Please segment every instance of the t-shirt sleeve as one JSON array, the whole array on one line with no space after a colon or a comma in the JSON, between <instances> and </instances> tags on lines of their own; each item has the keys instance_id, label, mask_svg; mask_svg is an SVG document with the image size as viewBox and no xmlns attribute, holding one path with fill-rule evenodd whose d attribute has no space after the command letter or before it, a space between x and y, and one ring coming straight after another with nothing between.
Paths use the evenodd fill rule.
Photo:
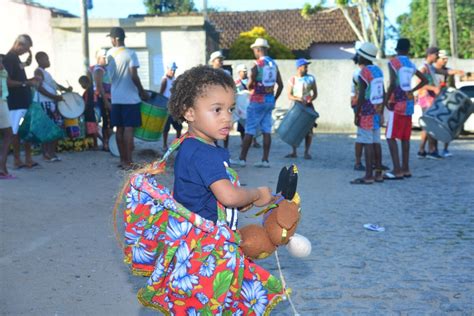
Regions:
<instances>
[{"instance_id":1,"label":"t-shirt sleeve","mask_svg":"<svg viewBox=\"0 0 474 316\"><path fill-rule=\"evenodd\" d=\"M201 179L203 184L208 187L215 182L222 179L229 179L225 167L223 157L219 155L214 152L203 149L199 149L195 151L192 157L192 163L194 164L194 168Z\"/></svg>"},{"instance_id":2,"label":"t-shirt sleeve","mask_svg":"<svg viewBox=\"0 0 474 316\"><path fill-rule=\"evenodd\" d=\"M136 52L132 51L131 54L130 59L131 57L130 63L130 67L138 67L136 68L140 67L140 66Z\"/></svg>"}]
</instances>

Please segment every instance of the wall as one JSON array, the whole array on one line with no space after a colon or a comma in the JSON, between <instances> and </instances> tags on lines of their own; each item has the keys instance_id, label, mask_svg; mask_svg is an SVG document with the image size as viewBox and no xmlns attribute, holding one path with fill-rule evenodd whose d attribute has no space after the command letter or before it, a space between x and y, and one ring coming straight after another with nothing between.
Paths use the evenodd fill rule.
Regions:
<instances>
[{"instance_id":1,"label":"wall","mask_svg":"<svg viewBox=\"0 0 474 316\"><path fill-rule=\"evenodd\" d=\"M318 92L318 97L315 102L315 106L320 115L318 122L318 126L319 130L343 132L355 130L353 123L353 113L349 103L350 97L350 89L352 73L356 69L352 60L312 60L312 64L309 65L309 73L316 77ZM287 108L291 105L287 97L287 82L290 77L295 74L295 62L292 60L277 60L277 61L284 85L284 90L281 96L277 101L277 108ZM454 69L462 69L466 71L474 72L474 60L451 59L447 66ZM246 64L249 70L252 65L252 61L248 60L226 60L224 64L235 66L241 63ZM376 63L382 68L387 84L388 82L388 71L387 64L388 60L381 60L382 61ZM417 59L413 60L418 67L422 64L422 60Z\"/></svg>"},{"instance_id":2,"label":"wall","mask_svg":"<svg viewBox=\"0 0 474 316\"><path fill-rule=\"evenodd\" d=\"M332 44L313 44L309 49L309 55L311 59L350 59L353 55L353 49L354 45L346 43L336 43Z\"/></svg>"},{"instance_id":3,"label":"wall","mask_svg":"<svg viewBox=\"0 0 474 316\"><path fill-rule=\"evenodd\" d=\"M32 38L33 44L32 50L33 54L33 61L32 65L26 68L27 75L32 77L35 69L37 65L34 56L35 52L44 51L49 54L51 59L55 60L55 53L53 49L53 33L50 26L51 14L49 10L32 6L28 6L20 3L16 3L4 0L0 0L0 53L5 54L9 51L18 35L23 34L28 34ZM27 54L20 57L22 60L26 60Z\"/></svg>"}]
</instances>

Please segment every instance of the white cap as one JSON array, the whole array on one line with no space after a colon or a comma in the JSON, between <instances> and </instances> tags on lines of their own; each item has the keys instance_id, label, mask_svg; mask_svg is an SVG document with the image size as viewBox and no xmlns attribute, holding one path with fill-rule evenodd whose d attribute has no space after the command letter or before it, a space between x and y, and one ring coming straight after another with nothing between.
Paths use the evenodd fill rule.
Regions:
<instances>
[{"instance_id":1,"label":"white cap","mask_svg":"<svg viewBox=\"0 0 474 316\"><path fill-rule=\"evenodd\" d=\"M378 51L377 47L373 44L369 42L363 42L360 47L356 49L357 54L367 59L368 60L373 61L376 59L377 51Z\"/></svg>"},{"instance_id":2,"label":"white cap","mask_svg":"<svg viewBox=\"0 0 474 316\"><path fill-rule=\"evenodd\" d=\"M270 47L267 40L263 38L257 38L254 43L250 46L252 49L256 47L263 47L270 48Z\"/></svg>"},{"instance_id":3,"label":"white cap","mask_svg":"<svg viewBox=\"0 0 474 316\"><path fill-rule=\"evenodd\" d=\"M237 73L241 71L247 71L247 66L244 64L241 64L237 65L236 69Z\"/></svg>"},{"instance_id":4,"label":"white cap","mask_svg":"<svg viewBox=\"0 0 474 316\"><path fill-rule=\"evenodd\" d=\"M443 59L447 59L449 56L448 52L445 50L439 50L438 57L439 55L439 58Z\"/></svg>"},{"instance_id":5,"label":"white cap","mask_svg":"<svg viewBox=\"0 0 474 316\"><path fill-rule=\"evenodd\" d=\"M221 51L217 51L213 52L210 56L209 62L212 63L216 58L220 58L224 59L225 58Z\"/></svg>"}]
</instances>

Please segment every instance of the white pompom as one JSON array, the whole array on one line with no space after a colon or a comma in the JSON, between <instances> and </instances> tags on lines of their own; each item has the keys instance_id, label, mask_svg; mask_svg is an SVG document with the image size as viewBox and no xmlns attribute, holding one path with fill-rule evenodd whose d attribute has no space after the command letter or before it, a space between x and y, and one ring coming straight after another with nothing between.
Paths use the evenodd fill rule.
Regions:
<instances>
[{"instance_id":1,"label":"white pompom","mask_svg":"<svg viewBox=\"0 0 474 316\"><path fill-rule=\"evenodd\" d=\"M312 247L311 246L311 242L305 237L301 235L295 233L290 239L286 247L291 256L295 257L300 258L306 257L310 255Z\"/></svg>"}]
</instances>

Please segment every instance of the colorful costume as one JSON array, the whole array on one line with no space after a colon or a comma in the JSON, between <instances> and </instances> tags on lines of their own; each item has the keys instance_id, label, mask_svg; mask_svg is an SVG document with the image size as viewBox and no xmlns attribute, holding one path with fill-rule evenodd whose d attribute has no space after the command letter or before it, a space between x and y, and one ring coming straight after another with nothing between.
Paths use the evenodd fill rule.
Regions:
<instances>
[{"instance_id":1,"label":"colorful costume","mask_svg":"<svg viewBox=\"0 0 474 316\"><path fill-rule=\"evenodd\" d=\"M160 311L167 315L267 315L286 293L282 283L268 272L245 257L239 247L240 235L230 229L225 220L226 215L222 205L218 204L218 219L216 223L206 219L186 209L174 199L169 189L158 183L153 174L146 173L132 175L127 195L127 206L124 213L125 225L125 262L131 265L133 274L150 276L146 286L138 292L138 298L143 305ZM165 171L165 163L170 154L180 146L184 139L191 136L187 134L174 142L162 160L153 165L153 169L161 173ZM238 175L229 167L228 172L233 184L238 185Z\"/></svg>"}]
</instances>

